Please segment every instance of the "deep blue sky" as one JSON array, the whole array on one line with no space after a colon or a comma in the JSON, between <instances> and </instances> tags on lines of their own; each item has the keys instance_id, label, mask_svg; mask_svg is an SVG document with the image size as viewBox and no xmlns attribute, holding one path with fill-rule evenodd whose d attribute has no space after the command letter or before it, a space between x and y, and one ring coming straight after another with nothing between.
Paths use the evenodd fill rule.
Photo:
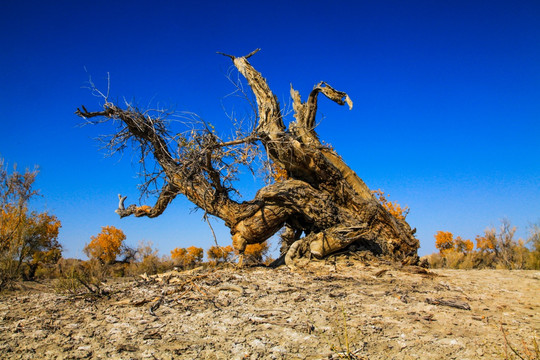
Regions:
<instances>
[{"instance_id":1,"label":"deep blue sky","mask_svg":"<svg viewBox=\"0 0 540 360\"><path fill-rule=\"evenodd\" d=\"M418 229L422 255L435 251L433 234L442 229L471 240L505 216L519 227L518 235L525 237L528 223L540 221L540 1L341 1L332 6L330 1L249 1L149 2L133 1L5 1L0 2L0 156L22 168L39 165L41 171L36 185L44 196L33 206L56 214L62 222L60 239L68 257L82 257L82 247L107 224L122 228L133 246L140 240L153 241L163 254L178 246L198 245L206 248L214 242L200 212L191 214L192 205L179 197L159 219L119 219L114 212L118 192L129 196L128 202L138 200L136 171L130 152L121 157L105 158L93 138L112 130L106 126L80 128L74 110L83 103L89 109L97 109L100 101L83 88L90 74L98 86L104 87L107 72L111 74L112 96L146 104L172 105L178 110L191 111L216 124L219 131L226 132L229 126L222 110L223 97L233 90L225 77L231 61L214 53L220 51L243 56L259 46L263 50L250 61L265 76L282 103L287 104L290 82L306 97L313 85L322 80L349 94L355 103L352 111L323 100L319 109L325 116L318 129L321 138L332 144L371 189L381 188L391 195L391 199L410 207L409 223ZM231 243L226 229L216 223L221 246Z\"/></svg>"}]
</instances>

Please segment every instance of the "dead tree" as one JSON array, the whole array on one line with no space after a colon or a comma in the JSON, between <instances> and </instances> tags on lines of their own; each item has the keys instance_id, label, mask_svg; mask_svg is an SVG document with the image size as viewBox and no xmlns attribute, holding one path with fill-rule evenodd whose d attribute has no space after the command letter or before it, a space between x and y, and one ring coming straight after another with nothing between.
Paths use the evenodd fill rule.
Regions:
<instances>
[{"instance_id":1,"label":"dead tree","mask_svg":"<svg viewBox=\"0 0 540 360\"><path fill-rule=\"evenodd\" d=\"M145 181L142 185L142 192L149 192L150 185L161 184L157 202L152 206L124 206L125 197L121 196L117 213L121 216L158 217L178 194L182 194L206 213L221 218L230 229L234 248L242 253L248 244L261 243L282 229L283 253L286 264L293 266L297 258L321 258L354 244L359 248L409 264L417 263L419 243L407 222L391 215L374 197L368 187L335 151L321 143L315 130L315 123L320 93L340 105L346 104L352 109L352 102L346 93L334 89L324 82L317 84L303 103L297 91L290 87L295 120L286 127L283 120L283 113L277 99L260 73L247 60L259 50L241 57L223 54L230 58L236 68L245 78L256 99L256 122L250 132L237 131L234 139L222 140L210 125L201 122L199 128L194 127L183 133L173 134L168 127L167 113L163 111L142 111L128 104L123 108L111 102L108 97L92 87L105 101L101 111L89 112L83 105L75 114L92 123L112 121L117 124L116 132L107 139L106 146L113 152L133 146L140 151L141 163L155 167L153 171L143 170ZM234 200L230 195L236 191L232 183L240 165L250 166L259 147L278 168L286 169L287 179L260 188L253 200L241 202Z\"/></svg>"}]
</instances>

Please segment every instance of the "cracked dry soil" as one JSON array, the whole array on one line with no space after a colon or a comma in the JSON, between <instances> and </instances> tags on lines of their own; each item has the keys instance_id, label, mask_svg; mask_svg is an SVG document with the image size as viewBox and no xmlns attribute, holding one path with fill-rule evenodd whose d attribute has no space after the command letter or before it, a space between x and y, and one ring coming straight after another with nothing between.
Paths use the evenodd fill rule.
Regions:
<instances>
[{"instance_id":1,"label":"cracked dry soil","mask_svg":"<svg viewBox=\"0 0 540 360\"><path fill-rule=\"evenodd\" d=\"M531 350L533 338L540 331L540 271L472 270L425 270L413 267L400 268L389 263L367 264L347 259L336 263L320 262L292 271L285 267L274 269L259 267L239 269L231 268L201 269L106 283L110 297L94 298L86 296L72 297L56 293L51 285L42 284L0 296L0 358L5 359L329 359L344 358L347 348L351 359L495 359L505 357L505 342L501 327L505 330L509 342L521 351L527 344Z\"/></svg>"}]
</instances>

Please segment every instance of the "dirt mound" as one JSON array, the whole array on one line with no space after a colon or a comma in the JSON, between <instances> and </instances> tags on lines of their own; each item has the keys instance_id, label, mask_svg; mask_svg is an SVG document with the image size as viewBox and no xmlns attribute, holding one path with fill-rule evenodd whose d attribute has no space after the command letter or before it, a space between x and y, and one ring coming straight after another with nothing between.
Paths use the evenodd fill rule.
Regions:
<instances>
[{"instance_id":1,"label":"dirt mound","mask_svg":"<svg viewBox=\"0 0 540 360\"><path fill-rule=\"evenodd\" d=\"M38 358L181 359L336 359L348 352L350 359L490 359L504 357L505 343L501 326L505 329L509 343L523 353L525 344L532 348L534 334L540 330L540 273L531 271L479 270L426 270L415 267L399 267L386 263L368 266L355 260L335 263L323 262L292 271L285 267L273 269L259 267L240 269L228 268L167 273L163 275L107 284L108 297L70 296L55 293L52 287L41 287L0 296L0 358L34 359Z\"/></svg>"}]
</instances>

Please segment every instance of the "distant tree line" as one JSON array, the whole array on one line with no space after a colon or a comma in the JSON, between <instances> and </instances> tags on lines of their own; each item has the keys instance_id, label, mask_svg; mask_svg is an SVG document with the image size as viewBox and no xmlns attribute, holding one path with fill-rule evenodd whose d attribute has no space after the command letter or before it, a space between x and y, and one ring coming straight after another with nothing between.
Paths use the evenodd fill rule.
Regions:
<instances>
[{"instance_id":1,"label":"distant tree line","mask_svg":"<svg viewBox=\"0 0 540 360\"><path fill-rule=\"evenodd\" d=\"M30 211L29 202L40 194L34 187L38 170L18 171L16 165L11 172L0 158L0 291L10 287L19 280L32 280L46 278L56 278L61 289L75 293L80 287L99 293L102 281L108 277L136 276L142 274L150 275L175 269L184 270L200 266L226 266L235 262L240 258L246 264L270 263L273 259L269 255L268 242L249 244L242 255L231 246L215 245L206 250L207 262L202 261L205 253L202 248L194 246L174 248L168 256L159 256L151 242L140 242L136 248L125 244L126 236L123 231L112 226L104 226L83 249L89 260L68 259L62 258L62 247L58 240L61 223L55 216L47 212ZM430 266L462 269L485 268L512 269L540 269L540 223L531 226L528 239L515 239L516 228L508 220L503 220L499 230L491 228L476 237L474 242L446 231L440 231L435 234L435 245L439 252L425 257ZM375 197L394 217L404 220L410 209L388 200L389 196L380 189L372 192ZM276 182L286 176L286 172L275 169Z\"/></svg>"},{"instance_id":2,"label":"distant tree line","mask_svg":"<svg viewBox=\"0 0 540 360\"><path fill-rule=\"evenodd\" d=\"M158 252L151 243L140 242L136 249L125 244L126 237L122 230L107 225L84 247L84 253L89 257L88 261L62 258L62 246L58 240L61 223L56 216L46 211L31 210L30 204L33 199L40 196L39 191L34 186L38 173L38 169L19 171L15 165L10 169L2 158L0 158L0 291L12 287L18 280L33 280L47 278L70 278L80 285L84 282L90 287L93 281L83 279L103 279L108 276L127 276L145 273L152 274L176 268L187 269L203 265L204 249L193 246L186 248L177 248L171 251L171 256L159 257ZM208 264L214 266L235 261L235 255L231 246L222 247L214 246L207 250ZM263 262L268 252L267 242L248 246L244 257L251 263Z\"/></svg>"},{"instance_id":3,"label":"distant tree line","mask_svg":"<svg viewBox=\"0 0 540 360\"><path fill-rule=\"evenodd\" d=\"M435 234L435 246L440 252L430 255L426 258L431 267L439 268L440 267L461 269L486 268L509 269L540 269L540 224L531 225L527 239L516 239L515 235L517 228L507 220L502 220L500 229L490 228L486 230L483 235L479 235L475 237L476 246L471 240L463 239L459 236L455 237L451 232L439 231Z\"/></svg>"}]
</instances>

